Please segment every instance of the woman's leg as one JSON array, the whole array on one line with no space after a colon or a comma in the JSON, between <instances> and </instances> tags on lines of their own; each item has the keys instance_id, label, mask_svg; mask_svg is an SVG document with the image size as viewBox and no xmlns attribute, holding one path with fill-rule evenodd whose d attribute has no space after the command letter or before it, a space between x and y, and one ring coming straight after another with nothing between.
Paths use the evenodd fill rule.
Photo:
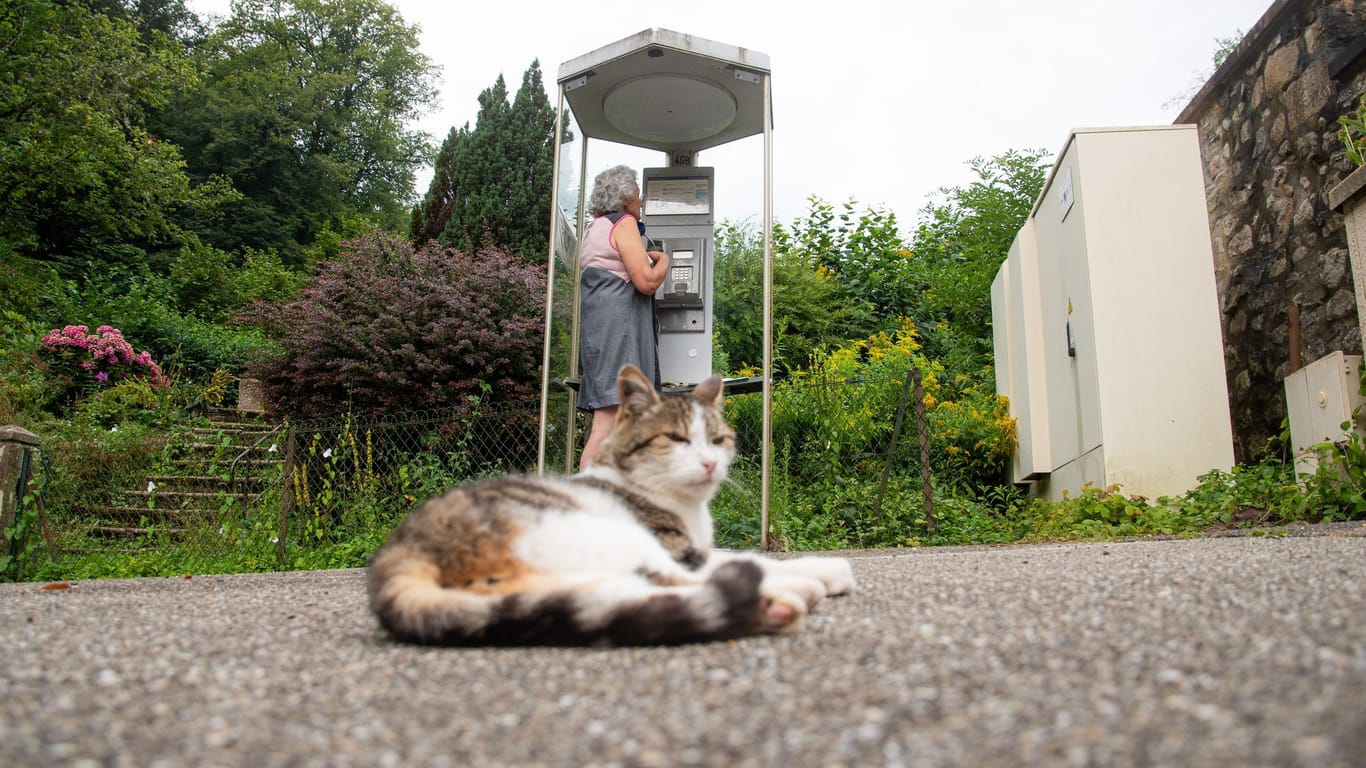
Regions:
<instances>
[{"instance_id":1,"label":"woman's leg","mask_svg":"<svg viewBox=\"0 0 1366 768\"><path fill-rule=\"evenodd\" d=\"M600 444L612 431L618 406L612 405L594 410L590 431L581 455L579 469L581 471L591 465Z\"/></svg>"}]
</instances>

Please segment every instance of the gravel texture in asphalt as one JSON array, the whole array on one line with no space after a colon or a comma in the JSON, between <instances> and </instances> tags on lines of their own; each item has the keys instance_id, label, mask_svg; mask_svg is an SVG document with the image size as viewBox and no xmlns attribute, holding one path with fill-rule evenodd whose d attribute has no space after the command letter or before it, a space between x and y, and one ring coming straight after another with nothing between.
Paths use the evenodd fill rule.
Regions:
<instances>
[{"instance_id":1,"label":"gravel texture in asphalt","mask_svg":"<svg viewBox=\"0 0 1366 768\"><path fill-rule=\"evenodd\" d=\"M823 602L796 634L676 648L586 649L447 649L400 646L385 638L366 609L362 571L91 581L51 590L40 584L0 584L0 763L11 766L699 766L1357 766L1366 765L1366 528L1354 523L1307 535L850 553L861 588L854 596Z\"/></svg>"}]
</instances>

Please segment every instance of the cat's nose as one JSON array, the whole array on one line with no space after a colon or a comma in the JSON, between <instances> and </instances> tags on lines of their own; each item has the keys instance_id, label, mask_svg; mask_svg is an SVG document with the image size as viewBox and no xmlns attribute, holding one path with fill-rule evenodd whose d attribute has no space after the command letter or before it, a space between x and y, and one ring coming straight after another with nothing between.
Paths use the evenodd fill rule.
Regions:
<instances>
[{"instance_id":1,"label":"cat's nose","mask_svg":"<svg viewBox=\"0 0 1366 768\"><path fill-rule=\"evenodd\" d=\"M709 477L710 477L717 465L716 459L704 459L700 462Z\"/></svg>"}]
</instances>

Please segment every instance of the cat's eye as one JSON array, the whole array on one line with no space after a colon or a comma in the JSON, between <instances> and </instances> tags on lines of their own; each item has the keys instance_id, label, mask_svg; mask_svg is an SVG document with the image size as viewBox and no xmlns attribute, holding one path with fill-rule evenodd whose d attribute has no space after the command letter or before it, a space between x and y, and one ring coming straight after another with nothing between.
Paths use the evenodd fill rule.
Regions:
<instances>
[{"instance_id":1,"label":"cat's eye","mask_svg":"<svg viewBox=\"0 0 1366 768\"><path fill-rule=\"evenodd\" d=\"M690 440L688 436L681 433L671 432L665 434L666 438L675 443L686 444L690 443Z\"/></svg>"},{"instance_id":2,"label":"cat's eye","mask_svg":"<svg viewBox=\"0 0 1366 768\"><path fill-rule=\"evenodd\" d=\"M713 438L712 443L714 445L720 446L725 444L729 438L729 436L721 435Z\"/></svg>"}]
</instances>

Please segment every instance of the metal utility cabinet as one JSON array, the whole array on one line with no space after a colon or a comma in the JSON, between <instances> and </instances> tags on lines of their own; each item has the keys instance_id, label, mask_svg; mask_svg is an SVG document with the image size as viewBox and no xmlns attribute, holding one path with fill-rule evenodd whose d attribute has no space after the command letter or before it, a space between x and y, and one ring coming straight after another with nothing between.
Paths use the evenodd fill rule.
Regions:
<instances>
[{"instance_id":1,"label":"metal utility cabinet","mask_svg":"<svg viewBox=\"0 0 1366 768\"><path fill-rule=\"evenodd\" d=\"M1232 435L1202 169L1196 127L1183 125L1146 128L1078 129L1070 135L1026 224L1021 228L991 288L998 393L1008 397L1020 440L1011 468L1012 481L1032 484L1033 493L1054 500L1077 494L1088 484L1102 488L1117 484L1127 493L1151 497L1182 494L1210 469L1229 469L1233 462Z\"/></svg>"}]
</instances>

